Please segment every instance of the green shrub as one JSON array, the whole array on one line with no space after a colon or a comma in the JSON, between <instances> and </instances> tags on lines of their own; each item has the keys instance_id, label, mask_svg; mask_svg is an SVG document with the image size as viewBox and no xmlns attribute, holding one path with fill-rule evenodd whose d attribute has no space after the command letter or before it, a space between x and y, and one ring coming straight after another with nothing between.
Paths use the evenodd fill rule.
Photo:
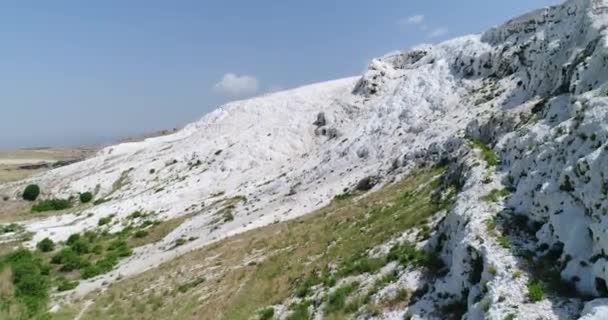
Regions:
<instances>
[{"instance_id":1,"label":"green shrub","mask_svg":"<svg viewBox=\"0 0 608 320\"><path fill-rule=\"evenodd\" d=\"M15 298L24 303L27 308L28 319L33 317L40 312L45 311L49 296L50 280L49 278L50 268L41 258L41 257L26 249L19 249L6 257L0 261L0 265L8 265L12 271L12 282L15 289Z\"/></svg>"},{"instance_id":2,"label":"green shrub","mask_svg":"<svg viewBox=\"0 0 608 320\"><path fill-rule=\"evenodd\" d=\"M75 242L81 239L81 235L76 233L69 236L66 242L67 245L71 245Z\"/></svg>"},{"instance_id":3,"label":"green shrub","mask_svg":"<svg viewBox=\"0 0 608 320\"><path fill-rule=\"evenodd\" d=\"M55 247L55 243L50 239L48 238L46 238L38 242L36 247L42 252L49 252L53 251Z\"/></svg>"},{"instance_id":4,"label":"green shrub","mask_svg":"<svg viewBox=\"0 0 608 320\"><path fill-rule=\"evenodd\" d=\"M175 241L175 245L176 247L179 246L184 245L187 241L187 240L183 238L180 238Z\"/></svg>"},{"instance_id":5,"label":"green shrub","mask_svg":"<svg viewBox=\"0 0 608 320\"><path fill-rule=\"evenodd\" d=\"M89 279L101 274L100 268L96 265L89 265L81 270L81 277L84 279Z\"/></svg>"},{"instance_id":6,"label":"green shrub","mask_svg":"<svg viewBox=\"0 0 608 320\"><path fill-rule=\"evenodd\" d=\"M315 286L322 282L322 280L318 277L316 273L312 273L307 277L300 283L299 284L295 291L295 296L300 298L304 298L311 293L311 288Z\"/></svg>"},{"instance_id":7,"label":"green shrub","mask_svg":"<svg viewBox=\"0 0 608 320\"><path fill-rule=\"evenodd\" d=\"M127 242L123 240L115 240L109 244L108 249L111 253L113 255L117 257L127 257L131 255L132 251L129 246Z\"/></svg>"},{"instance_id":8,"label":"green shrub","mask_svg":"<svg viewBox=\"0 0 608 320\"><path fill-rule=\"evenodd\" d=\"M66 209L71 208L72 205L70 201L66 199L50 199L48 200L44 200L39 202L32 206L32 212L36 212L57 211Z\"/></svg>"},{"instance_id":9,"label":"green shrub","mask_svg":"<svg viewBox=\"0 0 608 320\"><path fill-rule=\"evenodd\" d=\"M0 225L0 234L15 232L20 229L20 227L19 225L15 223L10 223L12 224L4 225Z\"/></svg>"},{"instance_id":10,"label":"green shrub","mask_svg":"<svg viewBox=\"0 0 608 320\"><path fill-rule=\"evenodd\" d=\"M259 317L259 320L269 320L273 318L275 313L274 308L271 307L260 310L258 313Z\"/></svg>"},{"instance_id":11,"label":"green shrub","mask_svg":"<svg viewBox=\"0 0 608 320\"><path fill-rule=\"evenodd\" d=\"M40 193L40 189L38 185L32 184L26 187L24 191L22 196L24 200L29 201L35 201L38 197Z\"/></svg>"},{"instance_id":12,"label":"green shrub","mask_svg":"<svg viewBox=\"0 0 608 320\"><path fill-rule=\"evenodd\" d=\"M98 226L102 226L107 224L111 222L112 218L111 216L107 216L109 217L104 217L99 219L98 224Z\"/></svg>"},{"instance_id":13,"label":"green shrub","mask_svg":"<svg viewBox=\"0 0 608 320\"><path fill-rule=\"evenodd\" d=\"M144 215L139 211L136 211L129 215L130 220L131 219L136 219Z\"/></svg>"},{"instance_id":14,"label":"green shrub","mask_svg":"<svg viewBox=\"0 0 608 320\"><path fill-rule=\"evenodd\" d=\"M71 290L77 287L79 283L78 281L71 281L66 279L62 279L64 280L61 280L57 287L57 290L61 292Z\"/></svg>"},{"instance_id":15,"label":"green shrub","mask_svg":"<svg viewBox=\"0 0 608 320\"><path fill-rule=\"evenodd\" d=\"M73 251L80 255L86 254L90 252L90 246L88 242L83 238L81 238L71 243L70 247Z\"/></svg>"},{"instance_id":16,"label":"green shrub","mask_svg":"<svg viewBox=\"0 0 608 320\"><path fill-rule=\"evenodd\" d=\"M309 320L310 316L309 317L309 312L308 310L311 302L305 301L302 302L297 304L291 307L292 311L291 315L286 319L289 320Z\"/></svg>"},{"instance_id":17,"label":"green shrub","mask_svg":"<svg viewBox=\"0 0 608 320\"><path fill-rule=\"evenodd\" d=\"M387 264L384 258L372 258L365 256L361 257L357 255L345 262L344 262L339 272L340 276L356 275L366 273L374 273Z\"/></svg>"},{"instance_id":18,"label":"green shrub","mask_svg":"<svg viewBox=\"0 0 608 320\"><path fill-rule=\"evenodd\" d=\"M358 283L355 283L339 288L335 290L327 297L324 312L328 314L342 310L346 304L346 300L351 293L358 287Z\"/></svg>"},{"instance_id":19,"label":"green shrub","mask_svg":"<svg viewBox=\"0 0 608 320\"><path fill-rule=\"evenodd\" d=\"M89 263L81 257L69 247L61 250L61 251L51 258L51 263L56 264L63 265L60 269L61 271L68 272L79 269L83 268L89 265Z\"/></svg>"},{"instance_id":20,"label":"green shrub","mask_svg":"<svg viewBox=\"0 0 608 320\"><path fill-rule=\"evenodd\" d=\"M418 267L429 266L434 262L434 258L429 254L423 251L419 250L413 245L407 242L402 244L398 244L392 247L387 257L388 261L398 261L401 265L408 266L413 266Z\"/></svg>"},{"instance_id":21,"label":"green shrub","mask_svg":"<svg viewBox=\"0 0 608 320\"><path fill-rule=\"evenodd\" d=\"M543 286L540 282L536 281L531 281L527 283L528 297L530 301L535 302L541 301L544 297L544 290Z\"/></svg>"},{"instance_id":22,"label":"green shrub","mask_svg":"<svg viewBox=\"0 0 608 320\"><path fill-rule=\"evenodd\" d=\"M334 196L334 200L339 201L346 200L352 198L353 196L352 194L348 192L345 192Z\"/></svg>"},{"instance_id":23,"label":"green shrub","mask_svg":"<svg viewBox=\"0 0 608 320\"><path fill-rule=\"evenodd\" d=\"M102 199L98 199L93 202L93 205L97 206L98 205L102 204L111 200L111 198L100 198Z\"/></svg>"},{"instance_id":24,"label":"green shrub","mask_svg":"<svg viewBox=\"0 0 608 320\"><path fill-rule=\"evenodd\" d=\"M81 203L89 203L93 198L93 194L90 192L80 193L79 198Z\"/></svg>"}]
</instances>

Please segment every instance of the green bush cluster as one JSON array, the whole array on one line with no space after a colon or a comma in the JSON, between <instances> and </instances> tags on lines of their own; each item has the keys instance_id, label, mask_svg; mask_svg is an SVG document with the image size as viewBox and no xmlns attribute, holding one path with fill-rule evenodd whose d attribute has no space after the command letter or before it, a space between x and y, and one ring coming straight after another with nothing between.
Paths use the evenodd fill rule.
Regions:
<instances>
[{"instance_id":1,"label":"green bush cluster","mask_svg":"<svg viewBox=\"0 0 608 320\"><path fill-rule=\"evenodd\" d=\"M64 291L68 291L73 289L77 287L79 283L78 281L72 281L65 279L61 279L58 285L57 286L57 290L61 292Z\"/></svg>"},{"instance_id":2,"label":"green bush cluster","mask_svg":"<svg viewBox=\"0 0 608 320\"><path fill-rule=\"evenodd\" d=\"M40 189L38 185L32 184L26 187L23 193L22 198L27 201L35 201L38 197L40 193Z\"/></svg>"},{"instance_id":3,"label":"green bush cluster","mask_svg":"<svg viewBox=\"0 0 608 320\"><path fill-rule=\"evenodd\" d=\"M17 301L27 307L27 316L24 318L31 318L45 311L49 299L50 275L51 268L39 255L25 249L19 249L0 260L0 270L9 267L12 271L12 282L15 289L15 297Z\"/></svg>"},{"instance_id":4,"label":"green bush cluster","mask_svg":"<svg viewBox=\"0 0 608 320\"><path fill-rule=\"evenodd\" d=\"M424 251L419 250L413 245L407 242L401 244L397 244L392 247L388 254L387 259L390 261L398 261L402 265L407 266L424 267L428 267L436 263L437 258L428 253Z\"/></svg>"},{"instance_id":5,"label":"green bush cluster","mask_svg":"<svg viewBox=\"0 0 608 320\"><path fill-rule=\"evenodd\" d=\"M46 238L37 243L37 249L38 249L43 252L49 252L53 251L55 247L55 243L50 239L48 238Z\"/></svg>"},{"instance_id":6,"label":"green bush cluster","mask_svg":"<svg viewBox=\"0 0 608 320\"><path fill-rule=\"evenodd\" d=\"M79 195L80 202L83 203L89 203L93 198L93 194L90 192L84 192Z\"/></svg>"},{"instance_id":7,"label":"green bush cluster","mask_svg":"<svg viewBox=\"0 0 608 320\"><path fill-rule=\"evenodd\" d=\"M90 231L82 235L78 234L74 234L69 237L66 242L66 246L51 258L51 264L61 265L59 270L63 272L69 272L79 270L82 278L87 279L111 271L118 263L120 258L130 256L132 251L127 242L121 239L121 235L99 235L94 232ZM119 237L109 242L105 251L103 243L114 237Z\"/></svg>"},{"instance_id":8,"label":"green bush cluster","mask_svg":"<svg viewBox=\"0 0 608 320\"><path fill-rule=\"evenodd\" d=\"M481 200L487 202L497 202L502 198L507 196L511 194L511 192L507 189L503 189L501 190L497 189L493 189L487 194L481 197Z\"/></svg>"},{"instance_id":9,"label":"green bush cluster","mask_svg":"<svg viewBox=\"0 0 608 320\"><path fill-rule=\"evenodd\" d=\"M57 211L66 209L71 208L72 205L70 200L66 199L51 199L47 200L44 200L37 203L32 206L31 211L35 212Z\"/></svg>"},{"instance_id":10,"label":"green bush cluster","mask_svg":"<svg viewBox=\"0 0 608 320\"><path fill-rule=\"evenodd\" d=\"M109 224L112 220L114 216L112 215L105 217L99 219L98 224L98 226L101 226Z\"/></svg>"},{"instance_id":11,"label":"green bush cluster","mask_svg":"<svg viewBox=\"0 0 608 320\"><path fill-rule=\"evenodd\" d=\"M326 303L324 311L326 315L328 314L342 310L346 305L346 300L348 297L359 285L358 283L353 283L346 286L338 288L328 295L325 302Z\"/></svg>"},{"instance_id":12,"label":"green bush cluster","mask_svg":"<svg viewBox=\"0 0 608 320\"><path fill-rule=\"evenodd\" d=\"M20 226L19 225L15 223L10 223L12 224L4 225L0 225L0 235L5 233L9 233L18 231L20 228Z\"/></svg>"},{"instance_id":13,"label":"green bush cluster","mask_svg":"<svg viewBox=\"0 0 608 320\"><path fill-rule=\"evenodd\" d=\"M535 302L541 301L544 297L544 288L541 282L537 281L531 281L527 283L528 297L530 301Z\"/></svg>"},{"instance_id":14,"label":"green bush cluster","mask_svg":"<svg viewBox=\"0 0 608 320\"><path fill-rule=\"evenodd\" d=\"M364 253L361 255L357 255L346 261L342 265L339 271L339 275L342 276L355 275L367 273L373 273L377 271L384 266L386 262L384 258L371 258Z\"/></svg>"},{"instance_id":15,"label":"green bush cluster","mask_svg":"<svg viewBox=\"0 0 608 320\"><path fill-rule=\"evenodd\" d=\"M260 310L258 313L259 317L259 320L269 320L273 318L275 313L274 308L271 307Z\"/></svg>"},{"instance_id":16,"label":"green bush cluster","mask_svg":"<svg viewBox=\"0 0 608 320\"><path fill-rule=\"evenodd\" d=\"M351 198L354 196L349 192L343 192L345 193L338 194L334 196L334 200L339 201L346 200Z\"/></svg>"}]
</instances>

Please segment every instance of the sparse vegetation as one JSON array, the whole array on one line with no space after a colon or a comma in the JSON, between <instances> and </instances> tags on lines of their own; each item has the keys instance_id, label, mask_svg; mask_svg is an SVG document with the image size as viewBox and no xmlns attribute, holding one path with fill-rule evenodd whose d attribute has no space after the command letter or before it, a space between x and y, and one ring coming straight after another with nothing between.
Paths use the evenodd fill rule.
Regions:
<instances>
[{"instance_id":1,"label":"sparse vegetation","mask_svg":"<svg viewBox=\"0 0 608 320\"><path fill-rule=\"evenodd\" d=\"M510 191L507 189L500 189L502 190L496 189L494 189L487 194L481 197L481 200L487 202L498 202L500 199L510 195Z\"/></svg>"},{"instance_id":2,"label":"sparse vegetation","mask_svg":"<svg viewBox=\"0 0 608 320\"><path fill-rule=\"evenodd\" d=\"M106 217L100 218L98 221L98 226L103 226L108 224L112 221L113 217L112 216L108 216Z\"/></svg>"},{"instance_id":3,"label":"sparse vegetation","mask_svg":"<svg viewBox=\"0 0 608 320\"><path fill-rule=\"evenodd\" d=\"M48 238L46 238L37 243L37 249L41 251L42 252L49 252L53 251L55 247L55 243L50 239Z\"/></svg>"},{"instance_id":4,"label":"sparse vegetation","mask_svg":"<svg viewBox=\"0 0 608 320\"><path fill-rule=\"evenodd\" d=\"M498 158L494 150L480 140L476 139L470 139L469 141L471 145L472 146L477 149L481 151L481 155L483 159L489 167L496 166L498 163Z\"/></svg>"},{"instance_id":5,"label":"sparse vegetation","mask_svg":"<svg viewBox=\"0 0 608 320\"><path fill-rule=\"evenodd\" d=\"M11 224L5 225L0 225L0 235L7 233L15 232L21 229L21 228L18 224L12 223Z\"/></svg>"},{"instance_id":6,"label":"sparse vegetation","mask_svg":"<svg viewBox=\"0 0 608 320\"><path fill-rule=\"evenodd\" d=\"M571 192L575 190L575 189L573 186L569 176L567 174L564 178L564 180L560 186L560 190L566 192Z\"/></svg>"},{"instance_id":7,"label":"sparse vegetation","mask_svg":"<svg viewBox=\"0 0 608 320\"><path fill-rule=\"evenodd\" d=\"M0 318L7 319L26 319L42 317L46 312L46 307L49 299L50 277L49 278L50 268L39 255L25 249L20 249L0 259L0 272L9 275L8 280L12 282L12 287L9 291L0 293Z\"/></svg>"},{"instance_id":8,"label":"sparse vegetation","mask_svg":"<svg viewBox=\"0 0 608 320\"><path fill-rule=\"evenodd\" d=\"M183 284L178 287L178 291L182 293L184 293L190 290L191 289L196 287L205 282L207 280L203 277L201 277L190 282Z\"/></svg>"},{"instance_id":9,"label":"sparse vegetation","mask_svg":"<svg viewBox=\"0 0 608 320\"><path fill-rule=\"evenodd\" d=\"M83 203L89 203L93 198L93 194L90 192L84 192L79 195L80 202Z\"/></svg>"},{"instance_id":10,"label":"sparse vegetation","mask_svg":"<svg viewBox=\"0 0 608 320\"><path fill-rule=\"evenodd\" d=\"M31 211L35 212L58 211L68 209L72 207L71 201L67 199L50 199L48 200L44 200L37 203L32 206Z\"/></svg>"},{"instance_id":11,"label":"sparse vegetation","mask_svg":"<svg viewBox=\"0 0 608 320\"><path fill-rule=\"evenodd\" d=\"M66 279L62 279L57 286L57 290L61 292L62 291L68 291L73 289L77 287L79 283L78 281L71 281Z\"/></svg>"},{"instance_id":12,"label":"sparse vegetation","mask_svg":"<svg viewBox=\"0 0 608 320\"><path fill-rule=\"evenodd\" d=\"M93 200L93 205L97 206L98 205L103 204L103 203L111 201L111 198L101 198L99 199L98 199L94 201Z\"/></svg>"},{"instance_id":13,"label":"sparse vegetation","mask_svg":"<svg viewBox=\"0 0 608 320\"><path fill-rule=\"evenodd\" d=\"M271 320L274 316L274 312L275 314L274 308L267 308L263 309L258 312L259 318L259 320Z\"/></svg>"},{"instance_id":14,"label":"sparse vegetation","mask_svg":"<svg viewBox=\"0 0 608 320\"><path fill-rule=\"evenodd\" d=\"M40 193L40 188L39 186L35 184L31 184L26 187L23 193L22 198L27 201L35 201L38 197Z\"/></svg>"},{"instance_id":15,"label":"sparse vegetation","mask_svg":"<svg viewBox=\"0 0 608 320\"><path fill-rule=\"evenodd\" d=\"M537 281L531 281L527 283L528 297L530 301L535 302L541 301L544 297L545 293L544 292L543 284Z\"/></svg>"},{"instance_id":16,"label":"sparse vegetation","mask_svg":"<svg viewBox=\"0 0 608 320\"><path fill-rule=\"evenodd\" d=\"M349 192L343 192L345 193L341 193L334 196L334 200L339 201L345 200L349 199L353 197L353 194Z\"/></svg>"},{"instance_id":17,"label":"sparse vegetation","mask_svg":"<svg viewBox=\"0 0 608 320\"><path fill-rule=\"evenodd\" d=\"M434 178L444 170L437 168L417 172L404 180L371 193L356 201L348 199L332 202L329 206L302 218L270 225L222 240L213 245L188 253L157 268L115 284L97 298L95 304L85 313L98 317L111 318L119 312L122 318L137 315L138 295L142 284L156 282L160 274L173 275L162 282L172 287L177 296L164 295L162 306L155 310L155 316L162 318L188 318L194 314L200 318L245 319L257 314L261 310L291 297L301 297L301 302L291 306L288 319L309 319L309 308L312 304L307 300L315 287L333 288L342 276L342 272L355 274L367 270L377 271L378 266L389 261L385 257L378 260L368 256L369 249L399 234L442 209L445 203L433 201L432 194L439 184L439 180ZM268 252L266 258L243 268L228 269L221 277L190 289L187 294L180 295L177 287L191 280L175 272L173 268L199 270L217 266L242 265L249 255L262 249ZM339 297L333 298L330 309L334 309L327 318L336 319L348 318L347 314L365 305L365 297L353 297L352 301L345 300L341 308L333 308L341 305ZM413 265L424 264L435 259L412 253L413 258L403 260ZM224 288L234 288L238 283L241 289L227 293ZM207 297L203 309L200 302L200 295ZM330 272L329 264L337 265L337 272ZM189 277L204 277L203 273L189 275ZM219 199L220 206L226 206L226 200ZM129 241L140 240L132 236ZM118 295L129 298L116 299ZM387 281L395 278L387 275ZM219 294L208 295L211 291Z\"/></svg>"},{"instance_id":18,"label":"sparse vegetation","mask_svg":"<svg viewBox=\"0 0 608 320\"><path fill-rule=\"evenodd\" d=\"M345 306L347 297L358 287L359 283L353 283L346 286L338 288L327 296L325 303L324 313L327 314L333 313L342 310Z\"/></svg>"}]
</instances>

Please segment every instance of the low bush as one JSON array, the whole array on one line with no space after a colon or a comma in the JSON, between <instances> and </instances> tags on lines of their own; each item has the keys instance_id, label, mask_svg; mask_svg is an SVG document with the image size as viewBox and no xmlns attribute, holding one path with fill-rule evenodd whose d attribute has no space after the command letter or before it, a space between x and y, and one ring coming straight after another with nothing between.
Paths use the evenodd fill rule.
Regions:
<instances>
[{"instance_id":1,"label":"low bush","mask_svg":"<svg viewBox=\"0 0 608 320\"><path fill-rule=\"evenodd\" d=\"M55 243L50 239L48 238L46 238L38 242L36 246L38 250L39 250L42 252L49 252L53 251L55 247Z\"/></svg>"},{"instance_id":2,"label":"low bush","mask_svg":"<svg viewBox=\"0 0 608 320\"><path fill-rule=\"evenodd\" d=\"M334 196L334 200L339 201L346 200L352 198L353 196L352 194L348 192L345 192Z\"/></svg>"},{"instance_id":3,"label":"low bush","mask_svg":"<svg viewBox=\"0 0 608 320\"><path fill-rule=\"evenodd\" d=\"M61 265L60 271L68 272L80 269L85 267L90 264L80 256L75 251L68 247L61 250L61 251L51 258L51 263Z\"/></svg>"},{"instance_id":4,"label":"low bush","mask_svg":"<svg viewBox=\"0 0 608 320\"><path fill-rule=\"evenodd\" d=\"M102 204L111 200L111 198L100 198L102 199L98 199L93 202L93 205L97 206L98 205Z\"/></svg>"},{"instance_id":5,"label":"low bush","mask_svg":"<svg viewBox=\"0 0 608 320\"><path fill-rule=\"evenodd\" d=\"M187 240L183 238L180 238L175 241L175 247L184 245L187 241Z\"/></svg>"},{"instance_id":6,"label":"low bush","mask_svg":"<svg viewBox=\"0 0 608 320\"><path fill-rule=\"evenodd\" d=\"M38 314L45 311L49 297L50 279L49 275L50 271L50 267L43 261L41 257L30 251L25 249L19 249L0 260L0 267L7 266L11 268L12 272L12 282L15 289L15 298L27 307L27 318L33 318Z\"/></svg>"},{"instance_id":7,"label":"low bush","mask_svg":"<svg viewBox=\"0 0 608 320\"><path fill-rule=\"evenodd\" d=\"M64 291L68 291L73 289L77 287L79 283L78 281L71 281L66 279L62 279L59 283L57 287L57 290L61 292Z\"/></svg>"},{"instance_id":8,"label":"low bush","mask_svg":"<svg viewBox=\"0 0 608 320\"><path fill-rule=\"evenodd\" d=\"M259 320L269 320L273 318L275 313L274 308L270 307L269 308L263 309L258 312L259 318Z\"/></svg>"},{"instance_id":9,"label":"low bush","mask_svg":"<svg viewBox=\"0 0 608 320\"><path fill-rule=\"evenodd\" d=\"M22 198L27 201L35 201L38 197L40 193L40 189L38 185L32 184L26 187L23 193Z\"/></svg>"},{"instance_id":10,"label":"low bush","mask_svg":"<svg viewBox=\"0 0 608 320\"><path fill-rule=\"evenodd\" d=\"M531 281L527 283L528 297L529 298L531 302L536 302L541 301L544 297L545 293L544 292L543 284L537 281Z\"/></svg>"},{"instance_id":11,"label":"low bush","mask_svg":"<svg viewBox=\"0 0 608 320\"><path fill-rule=\"evenodd\" d=\"M47 200L43 200L33 205L31 211L35 212L57 211L66 209L71 208L72 205L70 201L66 199L51 199Z\"/></svg>"},{"instance_id":12,"label":"low bush","mask_svg":"<svg viewBox=\"0 0 608 320\"><path fill-rule=\"evenodd\" d=\"M337 289L327 296L326 301L324 312L328 314L342 310L346 304L346 300L351 293L358 287L358 283L354 283Z\"/></svg>"},{"instance_id":13,"label":"low bush","mask_svg":"<svg viewBox=\"0 0 608 320\"><path fill-rule=\"evenodd\" d=\"M80 202L83 203L89 203L93 198L93 194L90 192L84 192L79 195Z\"/></svg>"},{"instance_id":14,"label":"low bush","mask_svg":"<svg viewBox=\"0 0 608 320\"><path fill-rule=\"evenodd\" d=\"M20 228L21 227L17 224L13 223L6 225L0 225L0 235L5 233L9 233L18 231Z\"/></svg>"},{"instance_id":15,"label":"low bush","mask_svg":"<svg viewBox=\"0 0 608 320\"><path fill-rule=\"evenodd\" d=\"M398 244L392 247L387 257L388 261L398 261L401 265L408 266L414 266L418 267L429 266L434 260L431 255L423 251L419 250L413 245L409 243L404 243L402 244Z\"/></svg>"},{"instance_id":16,"label":"low bush","mask_svg":"<svg viewBox=\"0 0 608 320\"><path fill-rule=\"evenodd\" d=\"M108 216L109 217L104 217L99 219L98 224L98 226L101 226L106 225L110 223L112 219L112 217Z\"/></svg>"},{"instance_id":17,"label":"low bush","mask_svg":"<svg viewBox=\"0 0 608 320\"><path fill-rule=\"evenodd\" d=\"M387 264L385 258L373 258L365 256L361 257L360 256L356 256L345 262L344 263L338 273L342 276L355 275L367 273L374 273Z\"/></svg>"}]
</instances>

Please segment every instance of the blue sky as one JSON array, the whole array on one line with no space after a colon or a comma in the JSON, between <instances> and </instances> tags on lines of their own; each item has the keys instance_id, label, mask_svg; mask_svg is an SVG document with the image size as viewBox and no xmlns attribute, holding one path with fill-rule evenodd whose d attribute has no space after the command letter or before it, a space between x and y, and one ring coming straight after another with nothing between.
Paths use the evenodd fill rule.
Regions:
<instances>
[{"instance_id":1,"label":"blue sky","mask_svg":"<svg viewBox=\"0 0 608 320\"><path fill-rule=\"evenodd\" d=\"M464 1L442 0L312 0L304 1L196 0L162 1L158 0L50 1L14 1L0 1L0 41L0 148L84 144L110 141L118 137L178 126L194 121L224 102L282 88L360 74L370 59L393 50L403 50L419 43L436 42L460 35L480 32L519 14L558 2L554 0L470 0Z\"/></svg>"}]
</instances>

